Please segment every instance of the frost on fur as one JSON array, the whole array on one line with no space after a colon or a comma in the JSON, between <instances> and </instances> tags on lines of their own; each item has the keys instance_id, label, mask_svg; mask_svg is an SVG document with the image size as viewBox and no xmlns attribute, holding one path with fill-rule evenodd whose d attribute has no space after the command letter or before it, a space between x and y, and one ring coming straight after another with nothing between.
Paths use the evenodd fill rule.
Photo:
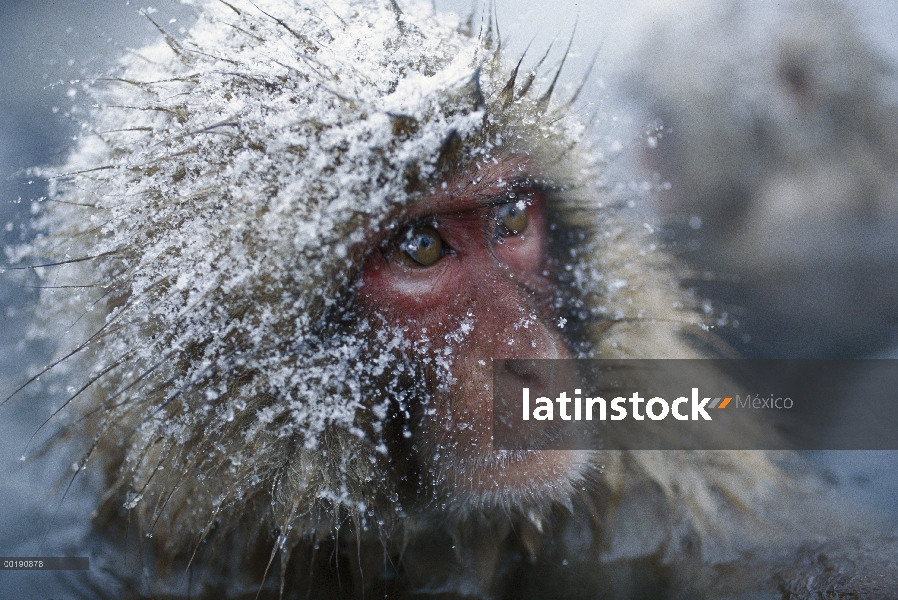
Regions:
<instances>
[{"instance_id":1,"label":"frost on fur","mask_svg":"<svg viewBox=\"0 0 898 600\"><path fill-rule=\"evenodd\" d=\"M284 539L301 522L300 532L326 530L346 516L366 522L372 505L399 505L370 491L388 459L382 441L385 414L412 401L427 402L426 393L410 383L421 377L409 356L426 357L431 349L410 346L399 330L367 334L372 326L351 312L352 283L370 240L395 229L403 207L437 183L449 164L492 160L494 151L532 155L538 137L542 164L560 163L582 134L581 126L561 119L547 96L531 98L532 73L513 80L489 29L470 35L451 16L435 15L426 3L242 1L202 3L199 20L182 41L167 37L124 58L114 73L97 81L89 127L65 166L52 176L52 206L40 219L38 241L14 252L19 260L55 266L38 269L49 286L42 299L40 334L55 339L65 330L54 372L77 383L67 409L81 415L90 440L81 464L95 458L117 475L107 496L141 513L146 528L170 528L169 539L186 549L206 535L212 523L234 523L256 503L270 513ZM571 177L551 184L564 187L593 174L587 160L572 169L552 168ZM452 357L433 357L433 369L448 369ZM320 460L325 453L337 453L343 460Z\"/></svg>"}]
</instances>

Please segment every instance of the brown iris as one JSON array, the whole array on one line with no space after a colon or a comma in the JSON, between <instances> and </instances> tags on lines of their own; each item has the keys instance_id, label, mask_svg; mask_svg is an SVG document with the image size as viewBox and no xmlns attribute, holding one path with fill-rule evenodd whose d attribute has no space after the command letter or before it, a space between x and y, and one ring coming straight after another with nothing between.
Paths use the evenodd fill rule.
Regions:
<instances>
[{"instance_id":1,"label":"brown iris","mask_svg":"<svg viewBox=\"0 0 898 600\"><path fill-rule=\"evenodd\" d=\"M497 220L499 227L499 234L504 237L519 235L527 228L528 222L527 206L521 202L511 202L498 207L497 214Z\"/></svg>"},{"instance_id":2,"label":"brown iris","mask_svg":"<svg viewBox=\"0 0 898 600\"><path fill-rule=\"evenodd\" d=\"M399 242L400 256L406 263L412 266L431 266L441 259L444 254L444 247L443 240L435 229L429 226L412 226L406 233Z\"/></svg>"}]
</instances>

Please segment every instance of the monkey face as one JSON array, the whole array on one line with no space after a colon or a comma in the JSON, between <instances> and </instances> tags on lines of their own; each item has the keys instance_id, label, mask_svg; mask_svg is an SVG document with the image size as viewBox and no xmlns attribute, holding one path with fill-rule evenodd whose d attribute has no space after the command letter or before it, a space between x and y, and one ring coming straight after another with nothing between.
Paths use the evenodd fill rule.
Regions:
<instances>
[{"instance_id":1,"label":"monkey face","mask_svg":"<svg viewBox=\"0 0 898 600\"><path fill-rule=\"evenodd\" d=\"M579 461L573 453L499 452L492 448L492 360L510 358L570 358L572 354L556 325L558 321L553 301L558 293L554 263L549 254L550 235L546 193L537 182L536 164L525 157L510 155L456 172L401 216L398 234L381 242L365 263L357 290L361 311L377 320L378 326L399 330L429 364L430 380L441 382L429 391L426 403L413 408L412 434L416 456L439 487L440 496L467 499L488 493L507 498L525 489L553 485L572 476Z\"/></svg>"}]
</instances>

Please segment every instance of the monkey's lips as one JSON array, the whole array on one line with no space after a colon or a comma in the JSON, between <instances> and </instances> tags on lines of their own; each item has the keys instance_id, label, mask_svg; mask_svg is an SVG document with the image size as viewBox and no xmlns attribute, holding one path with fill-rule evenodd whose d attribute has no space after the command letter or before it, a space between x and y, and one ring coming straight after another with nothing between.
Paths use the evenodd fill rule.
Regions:
<instances>
[{"instance_id":1,"label":"monkey's lips","mask_svg":"<svg viewBox=\"0 0 898 600\"><path fill-rule=\"evenodd\" d=\"M560 499L570 494L575 483L582 479L583 472L588 463L588 452L563 450L498 450L484 456L461 458L452 462L446 483L452 488L451 492L489 502L504 503L511 500L516 502L534 497Z\"/></svg>"}]
</instances>

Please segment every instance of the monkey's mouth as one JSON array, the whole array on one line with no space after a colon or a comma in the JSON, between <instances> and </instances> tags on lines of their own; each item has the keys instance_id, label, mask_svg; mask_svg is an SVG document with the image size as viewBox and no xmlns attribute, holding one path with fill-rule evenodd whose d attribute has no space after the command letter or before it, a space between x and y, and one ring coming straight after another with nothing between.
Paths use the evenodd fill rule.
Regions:
<instances>
[{"instance_id":1,"label":"monkey's mouth","mask_svg":"<svg viewBox=\"0 0 898 600\"><path fill-rule=\"evenodd\" d=\"M590 452L576 450L585 446L580 439L585 433L582 428L566 426L560 422L506 420L505 415L519 415L519 409L509 410L520 405L521 390L526 386L536 390L550 390L562 385L557 379L573 380L575 374L559 368L556 361L493 359L491 369L472 361L459 362L455 375L462 383L444 397L436 396L434 401L446 411L428 424L430 428L422 437L435 442L421 459L434 467L435 482L445 496L453 496L495 506L537 498L559 500L570 496L588 468ZM569 355L559 339L543 328L535 327L531 333L543 357L564 358Z\"/></svg>"},{"instance_id":2,"label":"monkey's mouth","mask_svg":"<svg viewBox=\"0 0 898 600\"><path fill-rule=\"evenodd\" d=\"M465 498L474 498L481 502L500 504L525 501L529 498L538 498L559 500L568 496L574 491L576 483L581 480L588 461L588 452L565 450L497 450L485 456L457 458L449 468L446 482L453 492Z\"/></svg>"}]
</instances>

